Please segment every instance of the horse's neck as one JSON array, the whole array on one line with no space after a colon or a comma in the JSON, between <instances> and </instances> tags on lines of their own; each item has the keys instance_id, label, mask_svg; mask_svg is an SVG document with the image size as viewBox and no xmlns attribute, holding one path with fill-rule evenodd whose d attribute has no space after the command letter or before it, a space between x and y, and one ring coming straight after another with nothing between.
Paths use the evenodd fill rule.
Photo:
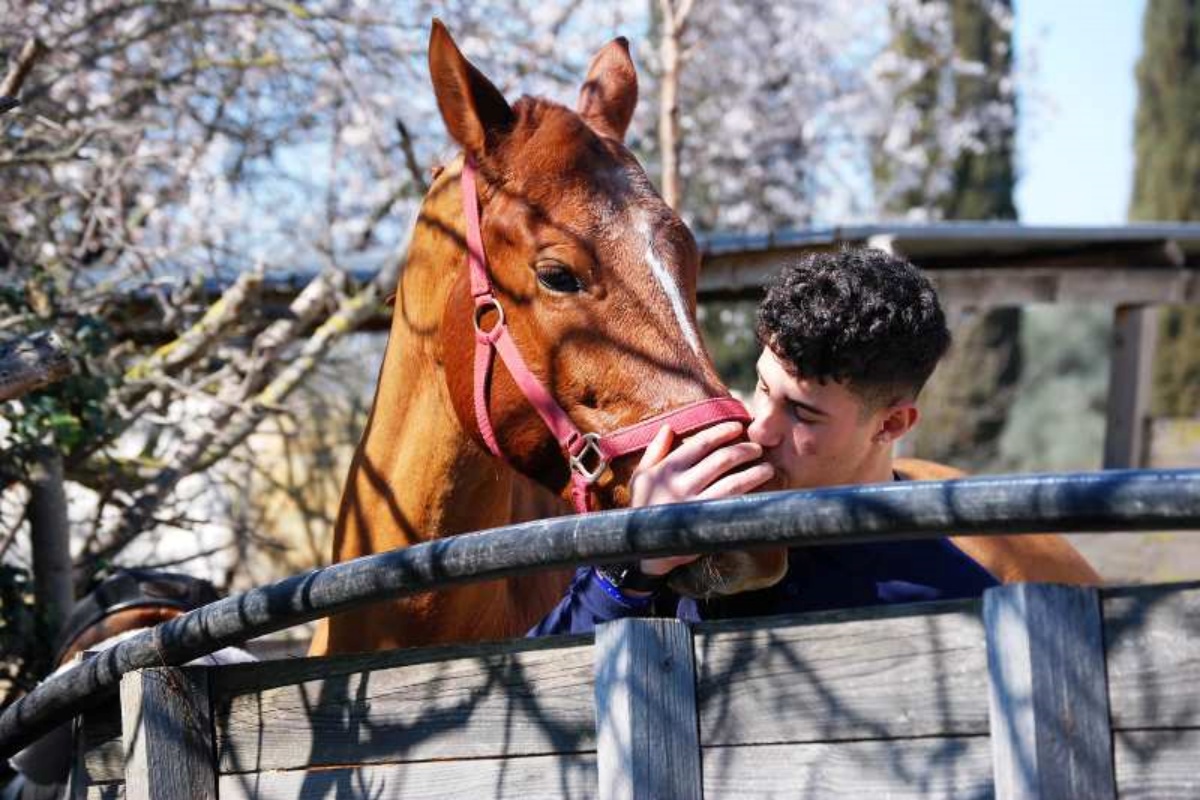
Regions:
<instances>
[{"instance_id":1,"label":"horse's neck","mask_svg":"<svg viewBox=\"0 0 1200 800\"><path fill-rule=\"evenodd\" d=\"M452 177L458 170L447 169L434 185L420 215L397 293L392 327L372 411L350 468L335 528L334 557L335 562L453 535L563 511L559 500L492 458L467 435L454 412L442 366L439 333L448 296L464 265L459 193ZM364 650L435 643L499 638L523 633L553 606L568 576L544 573L482 584L471 584L356 611L331 621L328 631L320 633L314 652Z\"/></svg>"},{"instance_id":2,"label":"horse's neck","mask_svg":"<svg viewBox=\"0 0 1200 800\"><path fill-rule=\"evenodd\" d=\"M506 523L510 504L510 474L469 442L447 408L440 377L410 369L406 358L384 366L410 377L411 383L381 379L374 409L352 465L338 521L338 536L343 552L337 553L338 560Z\"/></svg>"},{"instance_id":3,"label":"horse's neck","mask_svg":"<svg viewBox=\"0 0 1200 800\"><path fill-rule=\"evenodd\" d=\"M454 414L441 364L439 332L446 300L463 263L463 254L453 235L461 226L456 209L460 196L442 178L423 207L397 291L393 323L371 415L353 463L339 515L335 556L340 559L506 523L510 515L511 471L496 462L471 441Z\"/></svg>"},{"instance_id":4,"label":"horse's neck","mask_svg":"<svg viewBox=\"0 0 1200 800\"><path fill-rule=\"evenodd\" d=\"M444 379L431 362L413 356L421 350L394 329L368 426L351 466L335 530L334 559L340 561L468 531L484 529L553 512L558 499L519 476L486 454L467 437L451 410ZM328 637L314 652L340 651L349 652L403 646L492 639L521 635L551 608L565 586L566 576L545 573L482 584L471 584L431 594L406 598L393 605L367 608L331 622Z\"/></svg>"}]
</instances>

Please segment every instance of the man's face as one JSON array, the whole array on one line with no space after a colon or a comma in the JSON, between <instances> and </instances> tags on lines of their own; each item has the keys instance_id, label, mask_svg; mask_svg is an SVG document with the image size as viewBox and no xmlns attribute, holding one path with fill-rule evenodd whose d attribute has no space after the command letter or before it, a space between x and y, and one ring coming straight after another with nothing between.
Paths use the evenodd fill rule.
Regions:
<instances>
[{"instance_id":1,"label":"man's face","mask_svg":"<svg viewBox=\"0 0 1200 800\"><path fill-rule=\"evenodd\" d=\"M763 446L765 460L775 467L778 480L784 484L781 488L796 489L851 484L887 478L872 474L884 463L885 476L891 461L880 461L883 450L890 456L890 445L881 443L878 438L886 411L865 413L862 401L843 384L831 381L824 384L791 375L769 347L764 349L757 363L758 383L751 406L754 418L747 431L749 439Z\"/></svg>"}]
</instances>

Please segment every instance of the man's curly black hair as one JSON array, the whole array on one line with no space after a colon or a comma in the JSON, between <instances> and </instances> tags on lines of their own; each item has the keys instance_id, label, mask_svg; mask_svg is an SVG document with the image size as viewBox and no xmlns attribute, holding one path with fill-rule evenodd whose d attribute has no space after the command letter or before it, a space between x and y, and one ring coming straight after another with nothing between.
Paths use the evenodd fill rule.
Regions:
<instances>
[{"instance_id":1,"label":"man's curly black hair","mask_svg":"<svg viewBox=\"0 0 1200 800\"><path fill-rule=\"evenodd\" d=\"M757 334L760 344L771 349L793 375L811 380L845 382L869 407L879 408L902 399L914 400L952 341L935 291L928 279L909 262L874 248L846 247L837 251L809 254L784 268L770 287L758 313Z\"/></svg>"}]
</instances>

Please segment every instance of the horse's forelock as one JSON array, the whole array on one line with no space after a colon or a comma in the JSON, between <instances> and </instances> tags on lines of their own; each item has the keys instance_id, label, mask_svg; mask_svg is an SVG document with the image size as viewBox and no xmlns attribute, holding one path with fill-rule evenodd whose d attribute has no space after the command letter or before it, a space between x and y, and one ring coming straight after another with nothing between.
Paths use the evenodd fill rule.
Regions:
<instances>
[{"instance_id":1,"label":"horse's forelock","mask_svg":"<svg viewBox=\"0 0 1200 800\"><path fill-rule=\"evenodd\" d=\"M547 199L574 188L598 190L616 200L627 204L630 192L641 192L642 184L636 179L644 174L633 157L620 142L602 137L587 124L576 111L544 98L524 96L513 105L516 121L496 159L495 169L511 190L532 195L545 194Z\"/></svg>"}]
</instances>

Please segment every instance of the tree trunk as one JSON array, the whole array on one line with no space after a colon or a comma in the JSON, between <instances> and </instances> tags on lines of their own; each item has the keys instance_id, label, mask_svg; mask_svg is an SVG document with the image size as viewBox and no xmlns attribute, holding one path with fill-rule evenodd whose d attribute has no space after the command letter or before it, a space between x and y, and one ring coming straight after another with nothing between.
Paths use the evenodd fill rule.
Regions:
<instances>
[{"instance_id":1,"label":"tree trunk","mask_svg":"<svg viewBox=\"0 0 1200 800\"><path fill-rule=\"evenodd\" d=\"M58 451L44 446L37 451L30 471L28 517L31 527L31 538L36 607L46 631L47 643L55 641L74 604L73 581L67 503L64 490L62 457Z\"/></svg>"},{"instance_id":2,"label":"tree trunk","mask_svg":"<svg viewBox=\"0 0 1200 800\"><path fill-rule=\"evenodd\" d=\"M680 164L681 139L679 129L679 99L678 95L682 58L681 41L686 25L686 19L691 10L692 0L685 0L677 6L673 0L660 0L663 33L659 48L662 65L662 73L660 82L659 137L662 177L661 182L663 199L672 209L679 211L682 199Z\"/></svg>"}]
</instances>

